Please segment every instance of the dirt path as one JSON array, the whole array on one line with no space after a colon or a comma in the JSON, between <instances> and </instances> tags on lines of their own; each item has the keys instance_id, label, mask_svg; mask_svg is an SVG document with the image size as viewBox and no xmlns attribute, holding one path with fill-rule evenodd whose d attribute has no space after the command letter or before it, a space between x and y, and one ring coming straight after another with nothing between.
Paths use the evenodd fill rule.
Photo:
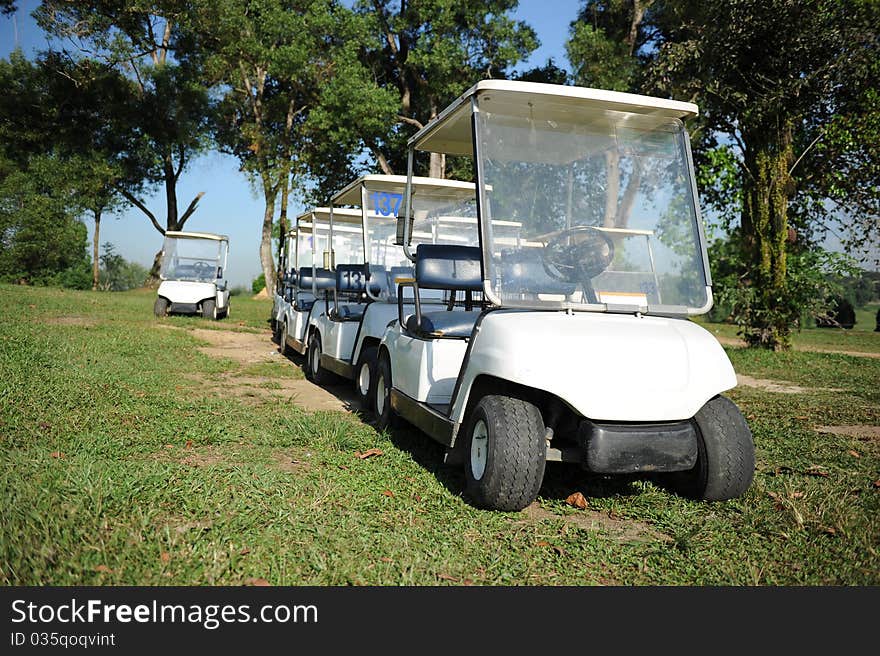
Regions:
<instances>
[{"instance_id":1,"label":"dirt path","mask_svg":"<svg viewBox=\"0 0 880 656\"><path fill-rule=\"evenodd\" d=\"M845 391L837 388L809 388L796 385L783 381L776 381L768 379L761 379L742 374L737 374L737 379L738 385L756 388L771 392L790 394L799 394L819 391L828 392L839 392Z\"/></svg>"},{"instance_id":2,"label":"dirt path","mask_svg":"<svg viewBox=\"0 0 880 656\"><path fill-rule=\"evenodd\" d=\"M805 352L839 354L876 359L880 358L880 353L852 351L843 349L831 349L802 345L793 345L793 350ZM717 340L723 345L741 347L746 347L746 343L741 339L715 335Z\"/></svg>"},{"instance_id":3,"label":"dirt path","mask_svg":"<svg viewBox=\"0 0 880 656\"><path fill-rule=\"evenodd\" d=\"M316 385L303 378L291 376L272 376L250 375L232 371L224 373L218 378L198 377L201 389L212 393L229 395L246 401L259 402L274 400L281 402L293 402L309 411L356 411L358 406L351 383L324 387ZM275 363L295 369L300 369L296 363L280 354L277 347L271 342L268 333L243 332L197 328L189 331L197 338L210 345L197 347L199 351L216 358L227 358L244 365L256 365L264 363Z\"/></svg>"}]
</instances>

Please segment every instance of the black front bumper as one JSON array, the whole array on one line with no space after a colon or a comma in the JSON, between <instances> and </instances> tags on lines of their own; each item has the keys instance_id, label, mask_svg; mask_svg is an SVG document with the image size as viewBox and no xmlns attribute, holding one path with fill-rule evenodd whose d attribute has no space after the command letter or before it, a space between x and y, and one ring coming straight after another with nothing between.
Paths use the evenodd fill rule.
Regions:
<instances>
[{"instance_id":1,"label":"black front bumper","mask_svg":"<svg viewBox=\"0 0 880 656\"><path fill-rule=\"evenodd\" d=\"M189 314L194 314L199 312L198 303L171 303L168 309L168 313Z\"/></svg>"},{"instance_id":2,"label":"black front bumper","mask_svg":"<svg viewBox=\"0 0 880 656\"><path fill-rule=\"evenodd\" d=\"M698 450L698 438L697 429L693 421L650 424L617 424L599 423L583 420L578 431L578 439L583 451L583 464L587 470L598 473L617 474L651 472L666 472L685 471L693 468L697 462Z\"/></svg>"}]
</instances>

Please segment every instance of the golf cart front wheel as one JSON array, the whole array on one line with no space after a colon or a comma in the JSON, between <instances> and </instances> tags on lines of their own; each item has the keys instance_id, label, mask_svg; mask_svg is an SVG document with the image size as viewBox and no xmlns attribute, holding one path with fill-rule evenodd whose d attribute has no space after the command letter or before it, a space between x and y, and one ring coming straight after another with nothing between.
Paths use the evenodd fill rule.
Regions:
<instances>
[{"instance_id":1,"label":"golf cart front wheel","mask_svg":"<svg viewBox=\"0 0 880 656\"><path fill-rule=\"evenodd\" d=\"M717 396L704 405L694 418L697 426L698 450L697 464L690 471L667 474L662 480L673 492L689 498L710 501L722 501L738 497L746 491L753 480L755 464L755 453L752 435L746 420L736 404L725 397Z\"/></svg>"},{"instance_id":2,"label":"golf cart front wheel","mask_svg":"<svg viewBox=\"0 0 880 656\"><path fill-rule=\"evenodd\" d=\"M372 384L373 410L376 420L376 426L379 431L395 426L395 414L392 408L390 395L392 387L391 364L387 353L383 351L378 357L375 376Z\"/></svg>"},{"instance_id":3,"label":"golf cart front wheel","mask_svg":"<svg viewBox=\"0 0 880 656\"><path fill-rule=\"evenodd\" d=\"M378 349L374 346L362 348L355 371L355 391L361 407L365 411L370 411L372 408L373 391Z\"/></svg>"},{"instance_id":4,"label":"golf cart front wheel","mask_svg":"<svg viewBox=\"0 0 880 656\"><path fill-rule=\"evenodd\" d=\"M287 321L282 321L279 332L280 334L277 340L279 344L279 348L281 355L286 357L290 355L291 350L288 344L289 331Z\"/></svg>"},{"instance_id":5,"label":"golf cart front wheel","mask_svg":"<svg viewBox=\"0 0 880 656\"><path fill-rule=\"evenodd\" d=\"M202 302L202 317L208 319L216 320L218 316L215 300L209 299Z\"/></svg>"},{"instance_id":6,"label":"golf cart front wheel","mask_svg":"<svg viewBox=\"0 0 880 656\"><path fill-rule=\"evenodd\" d=\"M159 296L154 303L154 313L156 317L163 317L167 316L169 304L168 300Z\"/></svg>"},{"instance_id":7,"label":"golf cart front wheel","mask_svg":"<svg viewBox=\"0 0 880 656\"><path fill-rule=\"evenodd\" d=\"M320 335L315 331L309 341L306 362L306 377L312 382L318 385L325 385L329 380L331 373L323 368L320 363L322 351Z\"/></svg>"},{"instance_id":8,"label":"golf cart front wheel","mask_svg":"<svg viewBox=\"0 0 880 656\"><path fill-rule=\"evenodd\" d=\"M543 479L546 459L545 427L540 411L533 403L517 398L498 395L490 395L482 398L474 408L467 424L465 450L465 475L469 494L479 506L493 510L516 511L523 509L536 499Z\"/></svg>"}]
</instances>

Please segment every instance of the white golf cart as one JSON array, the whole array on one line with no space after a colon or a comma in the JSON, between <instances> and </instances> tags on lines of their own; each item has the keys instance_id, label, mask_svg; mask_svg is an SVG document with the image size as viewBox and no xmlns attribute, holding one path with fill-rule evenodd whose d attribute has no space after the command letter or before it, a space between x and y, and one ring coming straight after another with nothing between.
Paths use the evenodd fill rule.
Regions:
<instances>
[{"instance_id":1,"label":"white golf cart","mask_svg":"<svg viewBox=\"0 0 880 656\"><path fill-rule=\"evenodd\" d=\"M650 474L675 492L698 499L723 500L743 494L753 478L754 448L749 426L735 404L719 394L737 385L733 368L718 340L687 317L707 312L712 304L711 285L688 136L681 121L698 113L694 104L592 89L512 81L484 81L475 85L409 140L409 177L415 150L474 157L480 238L463 245L410 244L419 223L411 218L412 192L406 191L400 234L414 268L415 313L401 312L382 337L373 387L378 424L386 427L397 414L447 446L447 460L464 460L468 492L479 506L503 510L519 510L537 498L547 461L571 461L602 475ZM449 302L443 311L428 310L417 301L426 290L441 290ZM495 227L498 220L517 227L512 231Z\"/></svg>"},{"instance_id":2,"label":"white golf cart","mask_svg":"<svg viewBox=\"0 0 880 656\"><path fill-rule=\"evenodd\" d=\"M154 305L154 313L158 318L171 313L182 314L200 314L205 318L217 320L228 316L230 295L225 277L228 254L228 237L209 233L169 231L165 233L160 272L161 283L157 291L158 296Z\"/></svg>"},{"instance_id":3,"label":"white golf cart","mask_svg":"<svg viewBox=\"0 0 880 656\"><path fill-rule=\"evenodd\" d=\"M370 385L380 341L388 324L398 316L397 284L402 281L412 281L413 266L397 241L398 218L407 181L405 176L365 175L349 184L331 198L331 258L341 248L350 254L359 249L348 244L355 236L337 229L342 205L359 206L362 244L360 261L335 265L335 287L329 312L312 314L309 338L308 376L321 384L332 373L355 382L355 388L364 409L371 406ZM476 213L473 184L454 180L414 177L411 181L412 196L411 207L420 224L412 237L420 243L460 243L464 225L471 233L467 238L476 240ZM426 303L442 303L442 295L438 293L421 300Z\"/></svg>"},{"instance_id":4,"label":"white golf cart","mask_svg":"<svg viewBox=\"0 0 880 656\"><path fill-rule=\"evenodd\" d=\"M295 227L282 236L282 240L279 246L279 256L275 289L273 296L273 304L270 321L274 341L280 344L281 337L282 323L289 307L293 294L293 290L296 277L295 264L297 241L297 231Z\"/></svg>"},{"instance_id":5,"label":"white golf cart","mask_svg":"<svg viewBox=\"0 0 880 656\"><path fill-rule=\"evenodd\" d=\"M327 267L321 266L321 257L329 250L330 228L330 208L314 208L298 216L296 220L296 243L292 250L293 259L286 278L284 315L279 319L279 343L282 351L286 356L292 351L301 355L305 354L308 342L307 330L313 313L319 315L324 313L335 284L335 274ZM352 210L337 210L338 231L356 235L360 240L360 212Z\"/></svg>"}]
</instances>

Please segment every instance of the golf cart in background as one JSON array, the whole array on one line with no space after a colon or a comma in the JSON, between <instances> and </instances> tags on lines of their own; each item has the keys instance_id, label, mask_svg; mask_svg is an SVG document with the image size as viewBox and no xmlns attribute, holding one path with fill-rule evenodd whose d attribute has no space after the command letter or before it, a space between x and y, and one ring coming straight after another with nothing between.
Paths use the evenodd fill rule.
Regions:
<instances>
[{"instance_id":1,"label":"golf cart in background","mask_svg":"<svg viewBox=\"0 0 880 656\"><path fill-rule=\"evenodd\" d=\"M412 281L412 264L398 242L398 222L407 181L405 176L365 175L352 182L331 198L331 260L335 255L339 243L346 243L349 235L340 235L336 225L340 205L358 206L362 222L361 231L363 241L359 261L335 265L336 283L329 312L312 314L309 339L308 376L317 382L324 382L331 373L353 381L363 407L368 408L371 402L370 383L373 378L378 347L387 325L396 318L405 303L411 305L416 301L397 297L398 284ZM413 239L421 243L445 244L466 242L478 236L473 183L445 179L413 177L411 181L411 211L417 226L412 235ZM426 304L445 304L448 300L439 292L419 299Z\"/></svg>"},{"instance_id":2,"label":"golf cart in background","mask_svg":"<svg viewBox=\"0 0 880 656\"><path fill-rule=\"evenodd\" d=\"M164 240L160 273L161 281L154 306L154 313L158 318L170 314L199 314L203 317L215 320L228 316L230 294L225 276L228 256L228 237L210 233L167 231Z\"/></svg>"},{"instance_id":3,"label":"golf cart in background","mask_svg":"<svg viewBox=\"0 0 880 656\"><path fill-rule=\"evenodd\" d=\"M296 220L296 242L291 248L290 268L284 290L284 313L278 320L279 342L282 353L287 355L292 351L300 355L305 354L307 346L307 331L312 313L320 314L325 312L329 295L335 284L334 274L329 268L322 266L324 254L329 248L330 228L330 208L314 208L299 215ZM360 213L353 210L342 210L337 218L341 231L360 235Z\"/></svg>"},{"instance_id":4,"label":"golf cart in background","mask_svg":"<svg viewBox=\"0 0 880 656\"><path fill-rule=\"evenodd\" d=\"M273 341L280 344L281 334L281 325L290 303L296 278L295 271L295 262L297 242L297 232L295 227L282 236L282 240L279 246L279 256L275 288L273 296L273 304L270 322L272 333Z\"/></svg>"},{"instance_id":5,"label":"golf cart in background","mask_svg":"<svg viewBox=\"0 0 880 656\"><path fill-rule=\"evenodd\" d=\"M429 290L471 298L472 311L452 312L454 302L439 312L416 303L413 315L401 314L386 330L378 351L373 409L382 428L398 414L446 446L448 462L463 461L469 494L479 506L517 511L535 500L549 460L575 462L591 472L604 475L649 474L674 492L698 499L723 500L743 495L752 481L755 459L751 431L738 407L720 394L736 386L735 370L715 337L687 318L707 312L712 306L711 283L688 136L681 120L698 115L694 104L602 90L513 81L482 81L470 89L408 141L408 174L411 178L415 151L474 157L480 238L461 245L415 244L411 187L406 191L399 235L414 268L413 293L417 299ZM518 226L514 236L496 228L496 220Z\"/></svg>"}]
</instances>

